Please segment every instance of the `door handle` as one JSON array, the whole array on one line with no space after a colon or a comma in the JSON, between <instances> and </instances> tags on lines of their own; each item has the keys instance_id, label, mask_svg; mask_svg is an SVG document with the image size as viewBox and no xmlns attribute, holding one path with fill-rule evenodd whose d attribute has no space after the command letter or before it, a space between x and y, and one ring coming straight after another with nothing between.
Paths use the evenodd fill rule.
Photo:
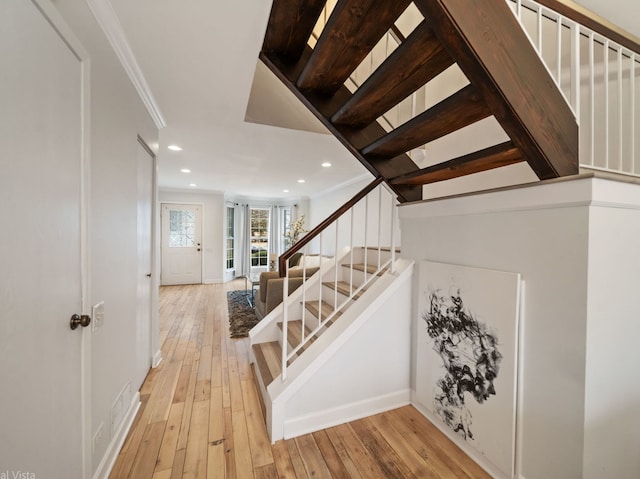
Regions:
<instances>
[{"instance_id":1,"label":"door handle","mask_svg":"<svg viewBox=\"0 0 640 479\"><path fill-rule=\"evenodd\" d=\"M90 324L91 320L91 317L87 315L81 315L75 314L71 317L70 322L70 327L73 331L74 330L78 328L78 326L86 327Z\"/></svg>"},{"instance_id":2,"label":"door handle","mask_svg":"<svg viewBox=\"0 0 640 479\"><path fill-rule=\"evenodd\" d=\"M149 273L147 274L145 275L150 278L151 277L151 273Z\"/></svg>"}]
</instances>

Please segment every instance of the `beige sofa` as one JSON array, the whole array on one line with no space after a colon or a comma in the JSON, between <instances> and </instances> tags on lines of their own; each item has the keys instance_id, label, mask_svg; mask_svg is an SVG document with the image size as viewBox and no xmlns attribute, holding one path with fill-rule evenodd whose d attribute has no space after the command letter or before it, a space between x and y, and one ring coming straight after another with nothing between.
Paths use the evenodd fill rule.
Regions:
<instances>
[{"instance_id":1,"label":"beige sofa","mask_svg":"<svg viewBox=\"0 0 640 479\"><path fill-rule=\"evenodd\" d=\"M283 290L284 278L280 278L277 271L265 272L260 274L260 279L259 288L255 296L255 310L259 320L265 316L283 301ZM300 287L303 281L303 269L289 269L289 285L288 289L290 294L299 287ZM319 268L306 268L306 276L307 278L317 272Z\"/></svg>"}]
</instances>

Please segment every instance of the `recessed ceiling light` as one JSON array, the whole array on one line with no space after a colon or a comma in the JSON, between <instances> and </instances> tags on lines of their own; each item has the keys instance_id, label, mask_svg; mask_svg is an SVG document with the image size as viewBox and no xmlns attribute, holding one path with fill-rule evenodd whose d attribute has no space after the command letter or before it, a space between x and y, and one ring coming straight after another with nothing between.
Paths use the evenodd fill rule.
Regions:
<instances>
[{"instance_id":1,"label":"recessed ceiling light","mask_svg":"<svg viewBox=\"0 0 640 479\"><path fill-rule=\"evenodd\" d=\"M327 168L332 166L333 165L329 162L324 162L320 165L323 167Z\"/></svg>"},{"instance_id":2,"label":"recessed ceiling light","mask_svg":"<svg viewBox=\"0 0 640 479\"><path fill-rule=\"evenodd\" d=\"M300 179L296 181L299 183L305 183L305 180L304 179Z\"/></svg>"},{"instance_id":3,"label":"recessed ceiling light","mask_svg":"<svg viewBox=\"0 0 640 479\"><path fill-rule=\"evenodd\" d=\"M282 189L283 193L287 193L290 191L288 189L284 189L283 191Z\"/></svg>"},{"instance_id":4,"label":"recessed ceiling light","mask_svg":"<svg viewBox=\"0 0 640 479\"><path fill-rule=\"evenodd\" d=\"M197 184L193 183L189 184L189 186L193 188L197 187Z\"/></svg>"},{"instance_id":5,"label":"recessed ceiling light","mask_svg":"<svg viewBox=\"0 0 640 479\"><path fill-rule=\"evenodd\" d=\"M183 173L190 173L191 171L191 170L187 168L184 168L180 170Z\"/></svg>"},{"instance_id":6,"label":"recessed ceiling light","mask_svg":"<svg viewBox=\"0 0 640 479\"><path fill-rule=\"evenodd\" d=\"M172 145L174 144L170 145L169 144L168 149L169 149L173 151L182 151L182 148L176 145Z\"/></svg>"}]
</instances>

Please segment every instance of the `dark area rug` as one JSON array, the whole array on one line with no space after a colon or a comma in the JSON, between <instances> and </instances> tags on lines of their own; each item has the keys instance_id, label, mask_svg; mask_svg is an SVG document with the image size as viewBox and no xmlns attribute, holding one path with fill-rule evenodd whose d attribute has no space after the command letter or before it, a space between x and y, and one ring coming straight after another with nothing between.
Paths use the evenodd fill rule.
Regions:
<instances>
[{"instance_id":1,"label":"dark area rug","mask_svg":"<svg viewBox=\"0 0 640 479\"><path fill-rule=\"evenodd\" d=\"M239 290L237 291L229 291L227 295L229 315L230 333L231 338L236 338L247 337L249 332L259 321L253 309L248 302L245 290Z\"/></svg>"}]
</instances>

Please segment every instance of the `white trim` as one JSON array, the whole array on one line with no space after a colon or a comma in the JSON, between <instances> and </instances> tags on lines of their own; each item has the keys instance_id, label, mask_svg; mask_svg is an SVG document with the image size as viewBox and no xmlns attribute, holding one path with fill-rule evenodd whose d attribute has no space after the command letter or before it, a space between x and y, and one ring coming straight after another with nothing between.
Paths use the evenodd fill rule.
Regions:
<instances>
[{"instance_id":1,"label":"white trim","mask_svg":"<svg viewBox=\"0 0 640 479\"><path fill-rule=\"evenodd\" d=\"M408 405L410 404L410 389L404 389L398 391L325 410L316 412L303 416L287 419L284 423L283 429L284 439L288 439L356 420Z\"/></svg>"},{"instance_id":2,"label":"white trim","mask_svg":"<svg viewBox=\"0 0 640 479\"><path fill-rule=\"evenodd\" d=\"M154 97L141 69L129 44L121 24L109 0L86 0L94 16L108 40L139 95L153 121L159 130L167 126L166 122Z\"/></svg>"},{"instance_id":3,"label":"white trim","mask_svg":"<svg viewBox=\"0 0 640 479\"><path fill-rule=\"evenodd\" d=\"M162 355L161 350L157 350L153 356L152 359L152 368L156 368L159 366L163 359Z\"/></svg>"},{"instance_id":4,"label":"white trim","mask_svg":"<svg viewBox=\"0 0 640 479\"><path fill-rule=\"evenodd\" d=\"M500 213L546 209L601 206L628 209L638 209L640 204L640 189L636 183L608 178L597 177L591 173L560 180L555 180L474 193L400 205L399 217L404 220L428 217L444 217Z\"/></svg>"},{"instance_id":5,"label":"white trim","mask_svg":"<svg viewBox=\"0 0 640 479\"><path fill-rule=\"evenodd\" d=\"M140 393L136 392L132 399L129 407L120 425L114 434L106 452L96 470L93 479L107 479L112 471L113 467L130 429L138 411L141 406Z\"/></svg>"}]
</instances>

